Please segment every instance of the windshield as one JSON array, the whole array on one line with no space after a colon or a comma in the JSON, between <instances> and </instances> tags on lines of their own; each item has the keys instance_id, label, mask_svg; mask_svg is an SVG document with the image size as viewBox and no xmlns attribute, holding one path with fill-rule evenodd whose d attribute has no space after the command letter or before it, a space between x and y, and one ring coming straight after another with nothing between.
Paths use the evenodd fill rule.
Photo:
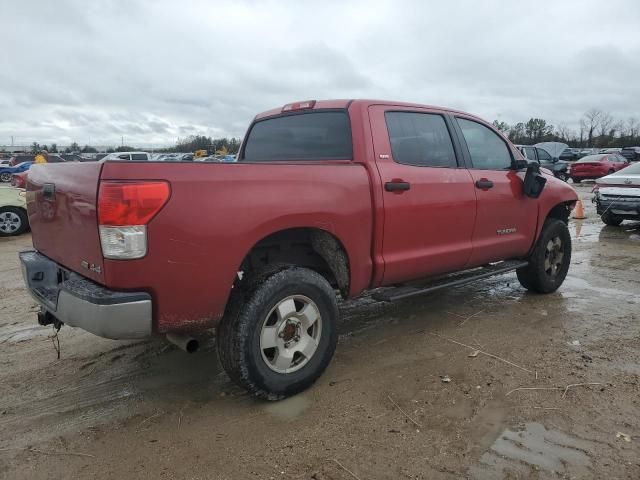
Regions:
<instances>
[{"instance_id":1,"label":"windshield","mask_svg":"<svg viewBox=\"0 0 640 480\"><path fill-rule=\"evenodd\" d=\"M577 161L576 163L598 162L602 161L605 156L606 158L606 155L588 155Z\"/></svg>"}]
</instances>

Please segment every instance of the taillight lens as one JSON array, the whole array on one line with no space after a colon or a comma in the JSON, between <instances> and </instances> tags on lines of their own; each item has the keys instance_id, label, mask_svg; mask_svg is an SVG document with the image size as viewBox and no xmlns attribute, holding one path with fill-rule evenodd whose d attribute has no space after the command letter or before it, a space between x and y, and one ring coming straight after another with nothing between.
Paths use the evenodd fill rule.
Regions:
<instances>
[{"instance_id":1,"label":"taillight lens","mask_svg":"<svg viewBox=\"0 0 640 480\"><path fill-rule=\"evenodd\" d=\"M170 195L170 188L168 183L163 181L123 182L115 182L105 181L100 184L98 199L98 216L101 244L104 257L112 259L133 259L145 257L147 251L147 224L162 208L168 200Z\"/></svg>"}]
</instances>

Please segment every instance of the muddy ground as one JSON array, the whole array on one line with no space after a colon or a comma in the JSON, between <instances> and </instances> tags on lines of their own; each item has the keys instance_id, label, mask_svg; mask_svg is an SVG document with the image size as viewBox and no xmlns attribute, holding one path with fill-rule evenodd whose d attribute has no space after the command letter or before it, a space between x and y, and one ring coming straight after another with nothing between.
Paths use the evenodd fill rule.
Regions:
<instances>
[{"instance_id":1,"label":"muddy ground","mask_svg":"<svg viewBox=\"0 0 640 480\"><path fill-rule=\"evenodd\" d=\"M541 297L523 291L513 274L410 301L386 306L368 297L343 304L338 350L328 370L310 391L276 404L251 399L229 381L218 365L213 337L199 353L189 356L160 339L141 342L112 342L66 327L60 331L61 357L58 361L49 329L35 325L35 306L23 289L16 252L31 245L29 235L0 241L0 478L15 479L174 479L291 479L608 478L640 479L640 224L625 222L622 227L606 227L599 221L590 202L590 186L577 186L587 209L588 220L571 222L575 256L567 281L557 293ZM496 356L469 356L476 349Z\"/></svg>"}]
</instances>

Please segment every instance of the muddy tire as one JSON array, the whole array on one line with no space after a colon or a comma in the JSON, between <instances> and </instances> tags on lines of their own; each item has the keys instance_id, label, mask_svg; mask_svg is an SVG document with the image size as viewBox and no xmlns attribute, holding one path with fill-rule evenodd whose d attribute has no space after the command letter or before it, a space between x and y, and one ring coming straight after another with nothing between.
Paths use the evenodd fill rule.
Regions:
<instances>
[{"instance_id":1,"label":"muddy tire","mask_svg":"<svg viewBox=\"0 0 640 480\"><path fill-rule=\"evenodd\" d=\"M328 366L336 347L338 310L336 296L328 281L313 270L297 267L280 267L277 272L269 272L249 282L245 289L235 291L228 309L217 330L218 352L221 364L232 380L255 396L269 400L277 400L299 393L312 385Z\"/></svg>"},{"instance_id":2,"label":"muddy tire","mask_svg":"<svg viewBox=\"0 0 640 480\"><path fill-rule=\"evenodd\" d=\"M577 184L581 182L581 179L576 178L572 177L571 178L573 183Z\"/></svg>"},{"instance_id":3,"label":"muddy tire","mask_svg":"<svg viewBox=\"0 0 640 480\"><path fill-rule=\"evenodd\" d=\"M623 219L623 218L618 216L614 214L609 211L605 211L601 216L602 221L607 225L612 226L618 226L622 223Z\"/></svg>"},{"instance_id":4,"label":"muddy tire","mask_svg":"<svg viewBox=\"0 0 640 480\"><path fill-rule=\"evenodd\" d=\"M562 284L567 274L570 265L571 255L571 239L567 224L557 219L550 218L545 221L540 235L532 254L529 258L529 265L517 270L517 277L522 286L531 291L539 293L550 293L556 291Z\"/></svg>"},{"instance_id":5,"label":"muddy tire","mask_svg":"<svg viewBox=\"0 0 640 480\"><path fill-rule=\"evenodd\" d=\"M28 218L25 210L17 207L4 207L0 209L0 237L16 236L26 232L29 228Z\"/></svg>"}]
</instances>

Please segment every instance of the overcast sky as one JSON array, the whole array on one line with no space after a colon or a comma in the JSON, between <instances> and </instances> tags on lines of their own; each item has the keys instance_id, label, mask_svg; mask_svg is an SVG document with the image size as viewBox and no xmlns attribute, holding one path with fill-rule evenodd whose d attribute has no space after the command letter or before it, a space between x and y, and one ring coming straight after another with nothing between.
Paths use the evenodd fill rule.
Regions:
<instances>
[{"instance_id":1,"label":"overcast sky","mask_svg":"<svg viewBox=\"0 0 640 480\"><path fill-rule=\"evenodd\" d=\"M296 100L332 98L382 98L449 106L510 123L536 117L575 126L583 112L593 107L610 111L616 118L640 117L640 0L493 1L489 0L393 1L206 1L0 0L0 144L33 142L119 145L122 136L128 145L170 144L187 135L242 136L255 113Z\"/></svg>"}]
</instances>

